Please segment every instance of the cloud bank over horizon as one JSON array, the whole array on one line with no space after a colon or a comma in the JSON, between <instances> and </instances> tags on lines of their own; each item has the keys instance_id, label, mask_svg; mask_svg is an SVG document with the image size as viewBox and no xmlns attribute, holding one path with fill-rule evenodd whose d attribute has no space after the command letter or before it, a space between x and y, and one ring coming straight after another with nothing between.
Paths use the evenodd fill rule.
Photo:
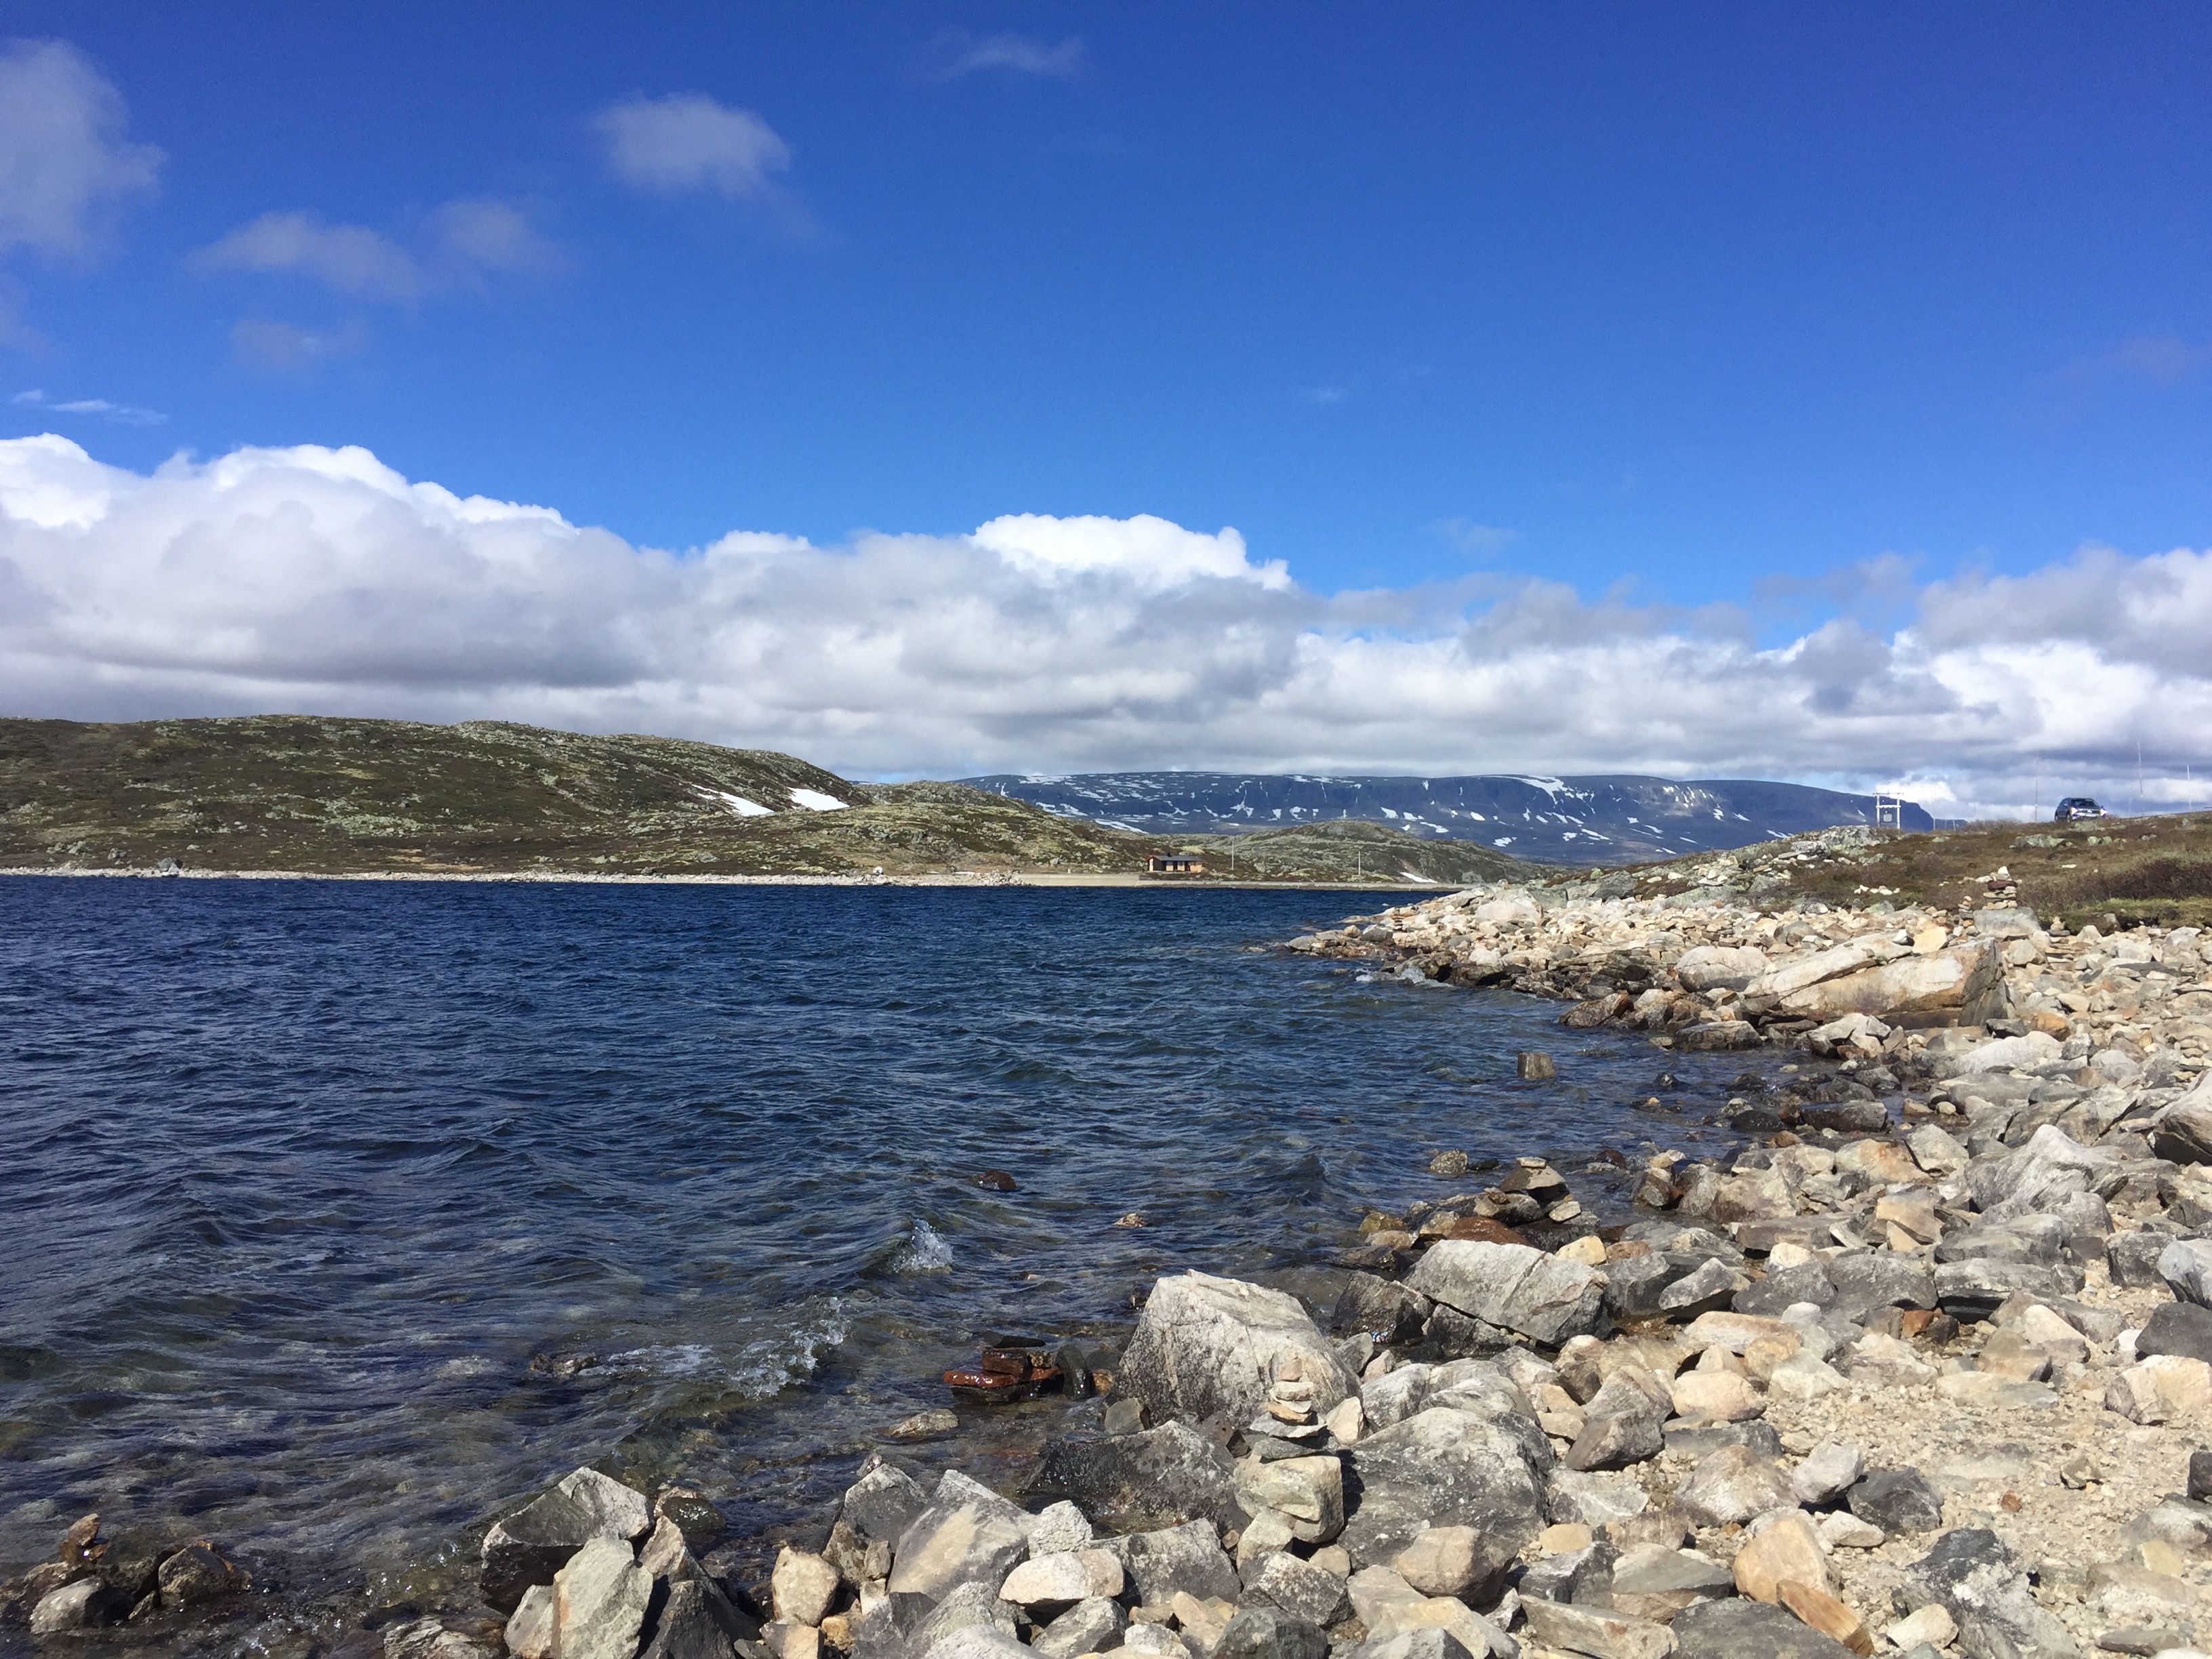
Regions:
<instances>
[{"instance_id":1,"label":"cloud bank over horizon","mask_svg":"<svg viewBox=\"0 0 2212 1659\"><path fill-rule=\"evenodd\" d=\"M2094 546L2027 574L1899 584L1893 562L1874 574L1905 618L1885 632L1844 617L1762 647L1742 611L1583 598L1565 585L1490 574L1443 586L1316 594L1228 528L1207 534L1160 519L1008 514L958 536L860 532L836 547L742 531L687 552L641 547L544 507L465 496L404 477L360 447L245 448L204 463L178 458L147 476L100 463L65 437L0 441L0 712L80 720L294 711L441 720L494 717L596 731L647 731L789 751L860 776L1169 769L1443 775L1510 771L1778 777L1865 787L1897 784L1940 813L2016 815L2059 793L2101 792L2130 806L2140 744L2148 806L2185 805L2212 723L2212 550L2134 556Z\"/></svg>"}]
</instances>

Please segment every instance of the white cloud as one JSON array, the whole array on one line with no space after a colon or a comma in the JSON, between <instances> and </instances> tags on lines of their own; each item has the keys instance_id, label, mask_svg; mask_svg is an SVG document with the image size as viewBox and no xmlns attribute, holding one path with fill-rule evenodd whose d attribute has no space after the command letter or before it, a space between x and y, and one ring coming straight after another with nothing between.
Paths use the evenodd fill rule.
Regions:
<instances>
[{"instance_id":1,"label":"white cloud","mask_svg":"<svg viewBox=\"0 0 2212 1659\"><path fill-rule=\"evenodd\" d=\"M939 44L953 54L943 74L948 79L983 70L1002 70L1042 76L1068 76L1080 70L1085 46L1079 37L1070 37L1052 46L1035 38L1012 33L995 33L981 39L958 33L944 37Z\"/></svg>"},{"instance_id":2,"label":"white cloud","mask_svg":"<svg viewBox=\"0 0 2212 1659\"><path fill-rule=\"evenodd\" d=\"M526 212L508 204L489 200L457 200L446 204L433 216L440 246L451 263L463 267L495 272L537 273L559 270L565 262L560 248L538 229Z\"/></svg>"},{"instance_id":3,"label":"white cloud","mask_svg":"<svg viewBox=\"0 0 2212 1659\"><path fill-rule=\"evenodd\" d=\"M1431 528L1459 552L1471 558L1486 558L1493 556L1519 539L1520 532L1515 529L1479 523L1461 516L1438 521Z\"/></svg>"},{"instance_id":4,"label":"white cloud","mask_svg":"<svg viewBox=\"0 0 2212 1659\"><path fill-rule=\"evenodd\" d=\"M425 251L418 255L379 231L360 225L327 223L313 213L269 211L191 256L189 264L201 272L233 271L304 276L344 296L369 301L406 302L435 291L471 285L483 273L536 273L560 269L561 250L537 229L523 210L493 200L457 200L445 204L431 215Z\"/></svg>"},{"instance_id":5,"label":"white cloud","mask_svg":"<svg viewBox=\"0 0 2212 1659\"><path fill-rule=\"evenodd\" d=\"M192 256L191 264L204 271L286 272L310 276L343 295L375 300L408 300L420 294L423 279L413 257L380 233L359 225L327 224L312 213L269 212Z\"/></svg>"},{"instance_id":6,"label":"white cloud","mask_svg":"<svg viewBox=\"0 0 2212 1659\"><path fill-rule=\"evenodd\" d=\"M121 94L80 52L66 42L15 40L0 48L0 250L22 246L48 255L81 256L95 246L110 216L125 199L154 189L163 157L159 149L127 140L127 112Z\"/></svg>"},{"instance_id":7,"label":"white cloud","mask_svg":"<svg viewBox=\"0 0 2212 1659\"><path fill-rule=\"evenodd\" d=\"M637 97L608 106L595 118L594 125L607 145L610 162L619 177L635 188L666 194L712 190L730 199L763 200L775 195L773 176L788 170L791 149L757 113L726 106L702 94L671 94L657 98Z\"/></svg>"},{"instance_id":8,"label":"white cloud","mask_svg":"<svg viewBox=\"0 0 2212 1659\"><path fill-rule=\"evenodd\" d=\"M249 368L271 375L308 374L336 358L354 355L365 348L368 338L367 328L357 318L335 328L313 328L279 319L255 317L240 319L230 331L230 342L234 356Z\"/></svg>"},{"instance_id":9,"label":"white cloud","mask_svg":"<svg viewBox=\"0 0 2212 1659\"><path fill-rule=\"evenodd\" d=\"M1766 649L1730 610L1690 613L1492 575L1443 588L1320 597L1298 587L1278 562L1255 562L1235 530L1208 535L1158 520L1008 515L962 537L866 534L839 548L742 532L688 555L640 548L553 512L410 482L360 448L241 450L203 465L178 459L147 477L104 465L51 434L0 446L0 707L82 719L288 708L439 719L498 716L601 730L650 730L787 750L861 774L1182 766L1275 770L1646 772L1907 783L1958 813L2028 810L2039 753L2045 797L2081 792L2131 800L2135 744L2144 744L2153 800L2184 799L2184 767L2211 765L2212 551L2130 557L2098 549L2021 577L1967 577L1919 588L1905 625L1887 633L1841 619Z\"/></svg>"},{"instance_id":10,"label":"white cloud","mask_svg":"<svg viewBox=\"0 0 2212 1659\"><path fill-rule=\"evenodd\" d=\"M9 400L12 405L33 408L55 413L97 416L118 424L143 426L163 423L168 418L161 412L97 398L82 398L59 401L50 399L43 391L33 389L16 393Z\"/></svg>"},{"instance_id":11,"label":"white cloud","mask_svg":"<svg viewBox=\"0 0 2212 1659\"><path fill-rule=\"evenodd\" d=\"M998 517L978 528L971 539L1025 574L1053 579L1104 571L1146 592L1157 592L1183 586L1196 576L1251 580L1273 591L1291 586L1285 564L1279 560L1257 568L1249 563L1243 536L1231 527L1208 537L1146 514L1125 520L1096 516L1061 518L1034 514Z\"/></svg>"}]
</instances>

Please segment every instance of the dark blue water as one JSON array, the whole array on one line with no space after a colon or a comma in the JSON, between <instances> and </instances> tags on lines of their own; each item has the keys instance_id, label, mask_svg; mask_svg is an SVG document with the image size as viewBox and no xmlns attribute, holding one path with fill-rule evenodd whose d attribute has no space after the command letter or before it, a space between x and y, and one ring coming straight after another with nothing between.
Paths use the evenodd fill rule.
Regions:
<instances>
[{"instance_id":1,"label":"dark blue water","mask_svg":"<svg viewBox=\"0 0 2212 1659\"><path fill-rule=\"evenodd\" d=\"M824 1500L884 1425L945 1399L936 1374L1002 1332L1111 1340L1128 1329L1131 1290L1188 1265L1328 1293L1328 1264L1363 1212L1450 1190L1425 1166L1445 1146L1479 1155L1646 1145L1654 1122L1634 1115L1663 1058L1636 1038L1560 1031L1551 1005L1383 981L1257 947L1343 916L1355 895L1273 892L14 880L0 896L0 1538L16 1557L39 1556L76 1514L191 1520L302 1595L389 1581L467 1539L499 1505L580 1462L607 1459L645 1486L684 1480L723 1501L741 1528L787 1519ZM1058 1405L975 1422L959 1455L1012 1460L1052 1425ZM1692 1107L1709 1103L1741 1062L1673 1060ZM1559 1085L1516 1084L1512 1053L1540 1045L1562 1057ZM546 1355L598 1357L571 1378L532 1370ZM987 1167L1014 1174L1012 1194L972 1184Z\"/></svg>"}]
</instances>

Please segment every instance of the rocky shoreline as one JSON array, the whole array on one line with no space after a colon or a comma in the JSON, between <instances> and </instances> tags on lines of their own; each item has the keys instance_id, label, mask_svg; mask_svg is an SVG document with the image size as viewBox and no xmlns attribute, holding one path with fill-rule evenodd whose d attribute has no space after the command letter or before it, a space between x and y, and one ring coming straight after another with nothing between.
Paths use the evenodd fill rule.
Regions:
<instances>
[{"instance_id":1,"label":"rocky shoreline","mask_svg":"<svg viewBox=\"0 0 2212 1659\"><path fill-rule=\"evenodd\" d=\"M1194 1272L1153 1285L1123 1352L1058 1356L1061 1372L1101 1389L1008 1496L953 1470L926 1487L895 1457L870 1456L833 1516L779 1553L766 1583L741 1583L712 1504L683 1489L647 1495L585 1468L503 1517L482 1540L479 1610L392 1617L326 1645L331 1659L811 1659L1126 1652L1182 1659L1455 1659L1458 1654L1626 1659L2195 1653L2212 1554L2212 1455L2197 1450L2212 1404L2212 981L2196 930L2059 933L2017 904L2001 867L1970 909L1762 908L1738 895L1474 890L1401 907L1286 946L1371 974L1560 998L1569 1029L1625 1028L1663 1050L1745 1051L1783 1063L1747 1075L1720 1118L1741 1148L1723 1159L1664 1147L1630 1170L1633 1219L1602 1226L1550 1163L1523 1158L1465 1192L1366 1217L1334 1307ZM246 1586L205 1540L167 1597L177 1548L145 1567L85 1518L52 1561L0 1597L43 1645L74 1643L105 1626L219 1609ZM1447 1150L1431 1169L1454 1179L1475 1166Z\"/></svg>"}]
</instances>

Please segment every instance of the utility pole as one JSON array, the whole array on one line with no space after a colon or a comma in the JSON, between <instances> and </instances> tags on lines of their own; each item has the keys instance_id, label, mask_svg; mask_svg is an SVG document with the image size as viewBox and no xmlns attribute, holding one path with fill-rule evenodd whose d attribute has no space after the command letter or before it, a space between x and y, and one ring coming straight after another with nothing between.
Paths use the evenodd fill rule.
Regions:
<instances>
[{"instance_id":1,"label":"utility pole","mask_svg":"<svg viewBox=\"0 0 2212 1659\"><path fill-rule=\"evenodd\" d=\"M2040 750L2035 752L2035 772L2034 797L2031 805L2031 822L2039 819L2040 812Z\"/></svg>"}]
</instances>

